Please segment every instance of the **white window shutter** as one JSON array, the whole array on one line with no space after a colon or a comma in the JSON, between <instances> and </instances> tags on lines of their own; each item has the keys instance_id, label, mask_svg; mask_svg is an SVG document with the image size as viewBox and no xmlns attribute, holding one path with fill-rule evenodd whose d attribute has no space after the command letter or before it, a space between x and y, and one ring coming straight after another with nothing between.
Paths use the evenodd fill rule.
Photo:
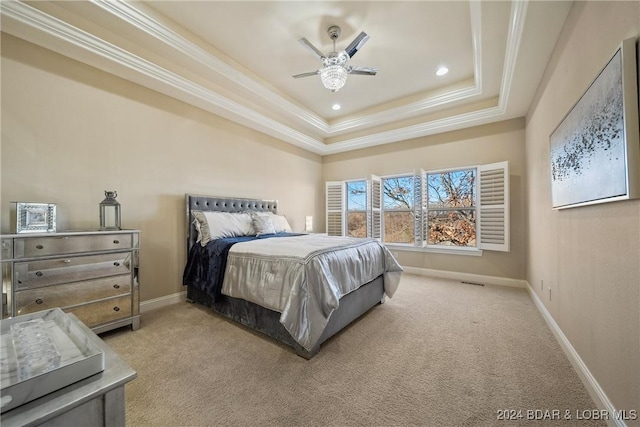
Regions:
<instances>
[{"instance_id":1,"label":"white window shutter","mask_svg":"<svg viewBox=\"0 0 640 427\"><path fill-rule=\"evenodd\" d=\"M508 252L510 247L509 191L509 176L508 161L497 163L479 166L479 197L478 220L478 248L486 250L503 251Z\"/></svg>"},{"instance_id":2,"label":"white window shutter","mask_svg":"<svg viewBox=\"0 0 640 427\"><path fill-rule=\"evenodd\" d=\"M372 174L367 184L367 236L381 241L381 200L382 196L381 191L381 178Z\"/></svg>"},{"instance_id":3,"label":"white window shutter","mask_svg":"<svg viewBox=\"0 0 640 427\"><path fill-rule=\"evenodd\" d=\"M414 235L415 241L414 245L420 247L424 246L426 239L426 192L425 171L421 169L418 173L414 171L414 222Z\"/></svg>"},{"instance_id":4,"label":"white window shutter","mask_svg":"<svg viewBox=\"0 0 640 427\"><path fill-rule=\"evenodd\" d=\"M332 182L326 182L326 231L329 236L344 236L345 210L346 206L345 199L345 186L343 181L334 181Z\"/></svg>"}]
</instances>

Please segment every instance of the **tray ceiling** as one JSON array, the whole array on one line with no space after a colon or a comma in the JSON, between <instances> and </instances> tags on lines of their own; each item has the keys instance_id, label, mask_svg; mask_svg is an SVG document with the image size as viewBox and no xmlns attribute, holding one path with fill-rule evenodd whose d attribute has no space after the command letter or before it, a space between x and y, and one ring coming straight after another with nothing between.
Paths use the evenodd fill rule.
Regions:
<instances>
[{"instance_id":1,"label":"tray ceiling","mask_svg":"<svg viewBox=\"0 0 640 427\"><path fill-rule=\"evenodd\" d=\"M498 1L370 1L339 2L231 1L167 1L133 2L96 0L65 2L1 2L3 31L313 152L326 155L524 116L531 102L572 2ZM343 49L363 30L371 37L349 64L379 68L376 76L349 75L345 87L334 93L323 87L318 76L295 79L291 75L317 70L322 64L297 41L304 37L325 54L333 49L326 28L338 24L343 32L336 42L337 51ZM449 73L439 78L435 73L440 66L447 66ZM336 102L342 109L331 109Z\"/></svg>"}]
</instances>

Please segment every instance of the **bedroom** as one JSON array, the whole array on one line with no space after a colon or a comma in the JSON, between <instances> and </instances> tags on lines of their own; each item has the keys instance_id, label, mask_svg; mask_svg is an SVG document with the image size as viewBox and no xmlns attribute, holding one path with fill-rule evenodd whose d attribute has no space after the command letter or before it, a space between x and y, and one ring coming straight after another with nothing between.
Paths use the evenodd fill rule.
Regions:
<instances>
[{"instance_id":1,"label":"bedroom","mask_svg":"<svg viewBox=\"0 0 640 427\"><path fill-rule=\"evenodd\" d=\"M184 244L184 193L277 199L293 228L303 230L305 216L313 216L316 231L323 231L325 212L324 181L409 172L417 168L434 169L509 160L511 184L511 252L486 252L479 257L401 251L397 256L403 266L466 277L498 278L510 283L527 284L544 306L614 408L636 409L640 396L640 269L640 205L638 201L612 203L560 212L551 210L547 175L549 134L581 94L621 39L640 36L640 8L637 2L576 2L570 10L548 64L539 64L545 72L539 84L529 88L535 95L524 116L510 117L500 121L350 152L322 155L298 147L104 71L69 58L3 31L2 36L2 72L1 221L3 233L10 231L10 202L16 200L42 201L58 203L58 229L89 229L97 226L97 208L105 189L117 189L122 206L124 227L142 229L141 273L142 329L146 310L180 301L182 289L180 280L186 259ZM294 42L302 57L308 53ZM373 46L374 35L362 52Z\"/></svg>"}]
</instances>

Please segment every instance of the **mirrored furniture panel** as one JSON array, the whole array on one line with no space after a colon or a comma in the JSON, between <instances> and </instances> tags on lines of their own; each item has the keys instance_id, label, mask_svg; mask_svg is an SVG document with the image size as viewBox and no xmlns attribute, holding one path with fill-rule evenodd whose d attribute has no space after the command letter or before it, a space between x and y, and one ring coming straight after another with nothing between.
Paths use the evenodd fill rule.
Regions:
<instances>
[{"instance_id":1,"label":"mirrored furniture panel","mask_svg":"<svg viewBox=\"0 0 640 427\"><path fill-rule=\"evenodd\" d=\"M2 293L2 318L13 317L56 307L76 316L96 333L128 325L134 330L139 327L139 303L138 258L140 242L140 230L117 230L113 231L96 231L19 234L1 235Z\"/></svg>"}]
</instances>

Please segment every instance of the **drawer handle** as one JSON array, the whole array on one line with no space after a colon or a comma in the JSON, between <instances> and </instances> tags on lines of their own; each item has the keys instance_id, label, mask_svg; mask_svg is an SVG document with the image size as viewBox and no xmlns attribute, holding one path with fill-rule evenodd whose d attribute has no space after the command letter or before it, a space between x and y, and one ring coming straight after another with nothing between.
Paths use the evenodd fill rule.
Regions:
<instances>
[{"instance_id":1,"label":"drawer handle","mask_svg":"<svg viewBox=\"0 0 640 427\"><path fill-rule=\"evenodd\" d=\"M41 271L37 271L35 274L36 276L41 277L43 276L43 273Z\"/></svg>"},{"instance_id":2,"label":"drawer handle","mask_svg":"<svg viewBox=\"0 0 640 427\"><path fill-rule=\"evenodd\" d=\"M120 287L120 285L119 284L115 284L112 286L116 289L119 289Z\"/></svg>"},{"instance_id":3,"label":"drawer handle","mask_svg":"<svg viewBox=\"0 0 640 427\"><path fill-rule=\"evenodd\" d=\"M115 244L119 244L120 243L119 240L114 240L113 243Z\"/></svg>"},{"instance_id":4,"label":"drawer handle","mask_svg":"<svg viewBox=\"0 0 640 427\"><path fill-rule=\"evenodd\" d=\"M43 249L43 245L38 244L36 247L38 249Z\"/></svg>"},{"instance_id":5,"label":"drawer handle","mask_svg":"<svg viewBox=\"0 0 640 427\"><path fill-rule=\"evenodd\" d=\"M114 262L113 265L117 267L121 265L120 264L119 262Z\"/></svg>"},{"instance_id":6,"label":"drawer handle","mask_svg":"<svg viewBox=\"0 0 640 427\"><path fill-rule=\"evenodd\" d=\"M43 303L43 300L39 298L35 300L35 303L39 305Z\"/></svg>"},{"instance_id":7,"label":"drawer handle","mask_svg":"<svg viewBox=\"0 0 640 427\"><path fill-rule=\"evenodd\" d=\"M116 307L113 308L113 310L117 312L120 311L120 308L116 306Z\"/></svg>"},{"instance_id":8,"label":"drawer handle","mask_svg":"<svg viewBox=\"0 0 640 427\"><path fill-rule=\"evenodd\" d=\"M65 263L71 263L71 260L70 259L66 259L62 261Z\"/></svg>"}]
</instances>

